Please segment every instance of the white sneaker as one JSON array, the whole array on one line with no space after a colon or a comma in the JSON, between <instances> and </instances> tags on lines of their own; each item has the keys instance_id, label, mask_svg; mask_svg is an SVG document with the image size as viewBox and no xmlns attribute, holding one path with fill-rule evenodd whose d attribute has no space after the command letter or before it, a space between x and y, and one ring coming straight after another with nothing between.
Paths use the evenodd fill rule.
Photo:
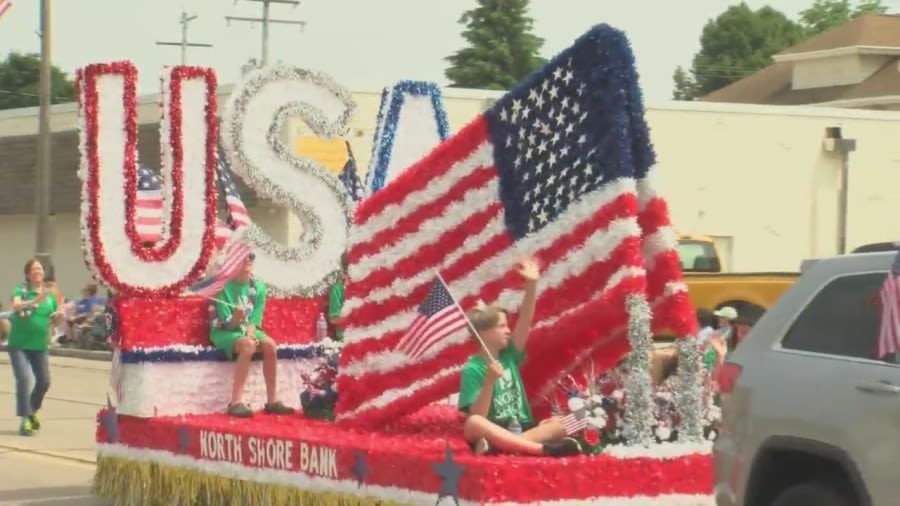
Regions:
<instances>
[{"instance_id":1,"label":"white sneaker","mask_svg":"<svg viewBox=\"0 0 900 506\"><path fill-rule=\"evenodd\" d=\"M481 438L474 444L473 449L473 453L477 455L482 455L487 453L490 449L490 445L485 438Z\"/></svg>"}]
</instances>

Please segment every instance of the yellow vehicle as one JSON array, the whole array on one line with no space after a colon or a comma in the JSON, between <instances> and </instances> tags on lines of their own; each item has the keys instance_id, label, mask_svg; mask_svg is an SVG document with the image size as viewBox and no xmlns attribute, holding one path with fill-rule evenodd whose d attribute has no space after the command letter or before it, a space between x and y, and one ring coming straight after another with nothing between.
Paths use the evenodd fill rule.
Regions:
<instances>
[{"instance_id":1,"label":"yellow vehicle","mask_svg":"<svg viewBox=\"0 0 900 506\"><path fill-rule=\"evenodd\" d=\"M739 314L758 316L772 305L795 281L800 273L794 272L722 273L722 261L713 239L702 235L679 235L677 251L691 302L697 308L705 308L713 310L725 306L735 307Z\"/></svg>"}]
</instances>

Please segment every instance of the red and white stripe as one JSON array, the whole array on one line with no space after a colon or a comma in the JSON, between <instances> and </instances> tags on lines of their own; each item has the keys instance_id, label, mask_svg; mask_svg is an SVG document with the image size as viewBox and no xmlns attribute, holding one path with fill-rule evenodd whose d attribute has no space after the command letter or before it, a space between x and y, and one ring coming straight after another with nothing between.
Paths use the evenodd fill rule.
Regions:
<instances>
[{"instance_id":1,"label":"red and white stripe","mask_svg":"<svg viewBox=\"0 0 900 506\"><path fill-rule=\"evenodd\" d=\"M876 358L880 359L886 355L900 351L900 287L899 276L889 272L883 284L880 292L881 310L881 315L876 354Z\"/></svg>"},{"instance_id":2,"label":"red and white stripe","mask_svg":"<svg viewBox=\"0 0 900 506\"><path fill-rule=\"evenodd\" d=\"M159 188L148 190L143 190L138 187L136 192L135 209L135 230L142 241L155 243L162 238L163 222L162 216L163 204L163 197L162 190Z\"/></svg>"},{"instance_id":3,"label":"red and white stripe","mask_svg":"<svg viewBox=\"0 0 900 506\"><path fill-rule=\"evenodd\" d=\"M12 2L8 0L0 0L0 18L2 18L5 13L12 7Z\"/></svg>"},{"instance_id":4,"label":"red and white stripe","mask_svg":"<svg viewBox=\"0 0 900 506\"><path fill-rule=\"evenodd\" d=\"M226 224L219 220L218 219L216 223L215 234L215 239L216 249L220 249L223 248L231 237L233 230Z\"/></svg>"},{"instance_id":5,"label":"red and white stripe","mask_svg":"<svg viewBox=\"0 0 900 506\"><path fill-rule=\"evenodd\" d=\"M480 300L493 301L515 312L521 299L520 281L510 267L524 254L535 255L544 266L528 351L538 365L523 364L523 378L529 391L555 381L555 375L598 339L582 327L573 332L560 332L574 322L586 324L602 323L605 330L624 326L627 320L623 304L626 294L643 292L645 285L635 180L621 178L581 197L545 228L512 244L504 225L504 210L498 199L498 182L484 120L479 118L381 191L364 201L357 210L357 224L352 231L345 315L348 322L339 380L338 421L381 422L447 396L457 388L458 368L475 349L464 328L439 343L420 361L412 362L394 347L414 317L417 303L423 299L437 268L464 309ZM593 351L619 356L628 347L623 335Z\"/></svg>"},{"instance_id":6,"label":"red and white stripe","mask_svg":"<svg viewBox=\"0 0 900 506\"><path fill-rule=\"evenodd\" d=\"M580 415L572 413L561 418L560 421L567 436L571 436L585 429L587 425L587 417L585 413Z\"/></svg>"},{"instance_id":7,"label":"red and white stripe","mask_svg":"<svg viewBox=\"0 0 900 506\"><path fill-rule=\"evenodd\" d=\"M467 321L465 315L454 305L442 310L430 318L421 314L415 321L408 332L397 346L399 352L406 354L411 360L419 360L426 356L434 347L439 345L442 341L460 330L467 328Z\"/></svg>"},{"instance_id":8,"label":"red and white stripe","mask_svg":"<svg viewBox=\"0 0 900 506\"><path fill-rule=\"evenodd\" d=\"M240 198L232 195L226 195L226 202L233 229L239 229L251 223L251 220L248 211Z\"/></svg>"}]
</instances>

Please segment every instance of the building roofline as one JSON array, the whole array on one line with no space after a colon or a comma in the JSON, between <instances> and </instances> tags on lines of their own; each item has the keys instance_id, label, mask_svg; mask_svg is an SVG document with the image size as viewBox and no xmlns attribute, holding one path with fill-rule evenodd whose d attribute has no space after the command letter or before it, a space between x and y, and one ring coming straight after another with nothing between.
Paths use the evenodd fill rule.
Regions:
<instances>
[{"instance_id":1,"label":"building roofline","mask_svg":"<svg viewBox=\"0 0 900 506\"><path fill-rule=\"evenodd\" d=\"M647 110L706 112L715 113L720 112L765 115L776 115L802 117L811 117L849 119L862 119L884 121L900 121L900 111L878 111L859 109L849 109L820 104L795 106L789 105L770 105L717 102L689 101L668 101L664 102L648 104Z\"/></svg>"},{"instance_id":2,"label":"building roofline","mask_svg":"<svg viewBox=\"0 0 900 506\"><path fill-rule=\"evenodd\" d=\"M857 56L870 55L893 56L900 56L900 47L886 46L846 46L821 50L796 53L778 54L771 56L776 63L789 62L805 61L845 56Z\"/></svg>"},{"instance_id":3,"label":"building roofline","mask_svg":"<svg viewBox=\"0 0 900 506\"><path fill-rule=\"evenodd\" d=\"M841 108L850 107L863 107L876 105L895 104L900 104L900 95L895 94L891 95L885 95L877 96L835 100L826 102L822 102L816 105L827 107L837 107Z\"/></svg>"}]
</instances>

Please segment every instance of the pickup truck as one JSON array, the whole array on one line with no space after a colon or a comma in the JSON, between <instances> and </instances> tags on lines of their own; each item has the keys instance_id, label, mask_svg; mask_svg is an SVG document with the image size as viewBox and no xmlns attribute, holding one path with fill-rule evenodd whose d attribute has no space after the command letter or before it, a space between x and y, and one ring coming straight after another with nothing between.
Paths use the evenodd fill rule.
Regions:
<instances>
[{"instance_id":1,"label":"pickup truck","mask_svg":"<svg viewBox=\"0 0 900 506\"><path fill-rule=\"evenodd\" d=\"M714 310L724 306L732 306L740 314L760 315L774 303L795 281L800 274L796 272L764 272L738 273L722 272L722 261L713 239L702 235L679 235L677 250L689 297L694 307Z\"/></svg>"}]
</instances>

